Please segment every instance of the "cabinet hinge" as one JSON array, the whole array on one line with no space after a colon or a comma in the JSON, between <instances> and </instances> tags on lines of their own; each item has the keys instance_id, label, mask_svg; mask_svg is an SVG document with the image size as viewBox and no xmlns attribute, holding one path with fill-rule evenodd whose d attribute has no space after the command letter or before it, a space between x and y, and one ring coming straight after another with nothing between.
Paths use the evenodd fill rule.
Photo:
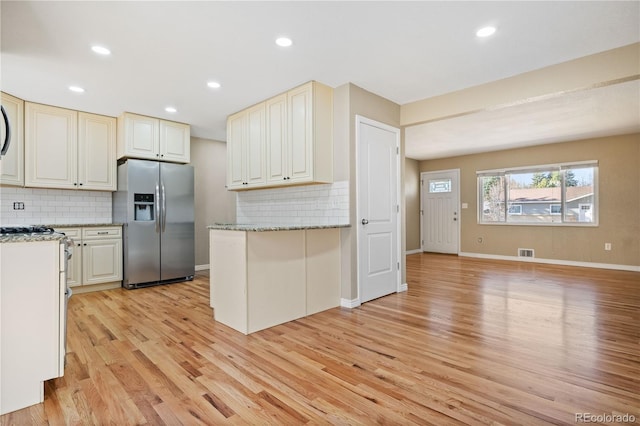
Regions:
<instances>
[{"instance_id":1,"label":"cabinet hinge","mask_svg":"<svg viewBox=\"0 0 640 426\"><path fill-rule=\"evenodd\" d=\"M398 261L397 265L397 269L400 270L400 264Z\"/></svg>"},{"instance_id":2,"label":"cabinet hinge","mask_svg":"<svg viewBox=\"0 0 640 426\"><path fill-rule=\"evenodd\" d=\"M399 154L399 147L396 147L396 152L398 156Z\"/></svg>"},{"instance_id":3,"label":"cabinet hinge","mask_svg":"<svg viewBox=\"0 0 640 426\"><path fill-rule=\"evenodd\" d=\"M399 213L399 205L397 205L397 213Z\"/></svg>"}]
</instances>

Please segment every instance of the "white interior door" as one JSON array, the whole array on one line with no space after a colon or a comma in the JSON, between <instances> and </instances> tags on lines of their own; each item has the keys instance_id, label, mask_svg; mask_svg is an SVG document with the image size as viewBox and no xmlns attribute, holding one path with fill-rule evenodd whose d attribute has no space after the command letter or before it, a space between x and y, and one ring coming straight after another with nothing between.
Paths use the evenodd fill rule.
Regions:
<instances>
[{"instance_id":1,"label":"white interior door","mask_svg":"<svg viewBox=\"0 0 640 426\"><path fill-rule=\"evenodd\" d=\"M459 185L459 169L434 172L426 172L421 174L422 250L427 252L450 253L458 254L459 248Z\"/></svg>"},{"instance_id":2,"label":"white interior door","mask_svg":"<svg viewBox=\"0 0 640 426\"><path fill-rule=\"evenodd\" d=\"M399 240L399 187L399 129L358 116L356 120L357 158L358 167L357 178L358 245L359 297L361 303L398 291L400 287Z\"/></svg>"}]
</instances>

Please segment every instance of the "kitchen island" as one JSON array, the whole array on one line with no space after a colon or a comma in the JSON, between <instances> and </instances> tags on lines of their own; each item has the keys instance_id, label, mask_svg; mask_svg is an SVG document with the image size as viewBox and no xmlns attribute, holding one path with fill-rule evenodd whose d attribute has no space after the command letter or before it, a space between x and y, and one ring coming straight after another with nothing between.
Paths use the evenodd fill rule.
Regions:
<instances>
[{"instance_id":1,"label":"kitchen island","mask_svg":"<svg viewBox=\"0 0 640 426\"><path fill-rule=\"evenodd\" d=\"M65 254L64 235L53 233L41 234L0 235L0 391L0 415L43 402L45 389L44 381L64 375L66 309L65 280Z\"/></svg>"},{"instance_id":2,"label":"kitchen island","mask_svg":"<svg viewBox=\"0 0 640 426\"><path fill-rule=\"evenodd\" d=\"M340 306L340 229L350 225L285 226L279 225L217 224L209 226L210 242L210 304L213 310L215 320L243 333L247 334L335 307Z\"/></svg>"}]
</instances>

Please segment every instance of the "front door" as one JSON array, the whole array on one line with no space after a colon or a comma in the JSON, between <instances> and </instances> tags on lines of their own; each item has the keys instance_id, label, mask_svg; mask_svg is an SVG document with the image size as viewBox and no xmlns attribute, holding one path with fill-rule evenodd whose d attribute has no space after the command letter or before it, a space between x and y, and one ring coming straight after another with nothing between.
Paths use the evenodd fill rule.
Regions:
<instances>
[{"instance_id":1,"label":"front door","mask_svg":"<svg viewBox=\"0 0 640 426\"><path fill-rule=\"evenodd\" d=\"M356 116L357 160L358 165L357 184L357 200L358 266L359 298L361 303L398 291L400 282L399 243L399 188L399 129L362 117Z\"/></svg>"},{"instance_id":2,"label":"front door","mask_svg":"<svg viewBox=\"0 0 640 426\"><path fill-rule=\"evenodd\" d=\"M422 230L422 251L457 254L459 237L459 199L458 193L459 169L434 172L426 172L421 174Z\"/></svg>"}]
</instances>

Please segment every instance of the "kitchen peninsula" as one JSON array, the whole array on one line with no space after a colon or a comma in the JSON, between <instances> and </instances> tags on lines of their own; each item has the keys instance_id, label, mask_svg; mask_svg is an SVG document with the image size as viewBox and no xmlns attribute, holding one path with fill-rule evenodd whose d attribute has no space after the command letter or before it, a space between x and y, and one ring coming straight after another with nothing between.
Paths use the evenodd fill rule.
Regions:
<instances>
[{"instance_id":1,"label":"kitchen peninsula","mask_svg":"<svg viewBox=\"0 0 640 426\"><path fill-rule=\"evenodd\" d=\"M340 229L350 225L287 226L275 225L217 224L208 227L210 236L210 304L214 311L215 320L243 333L247 334L335 307L340 306Z\"/></svg>"}]
</instances>

